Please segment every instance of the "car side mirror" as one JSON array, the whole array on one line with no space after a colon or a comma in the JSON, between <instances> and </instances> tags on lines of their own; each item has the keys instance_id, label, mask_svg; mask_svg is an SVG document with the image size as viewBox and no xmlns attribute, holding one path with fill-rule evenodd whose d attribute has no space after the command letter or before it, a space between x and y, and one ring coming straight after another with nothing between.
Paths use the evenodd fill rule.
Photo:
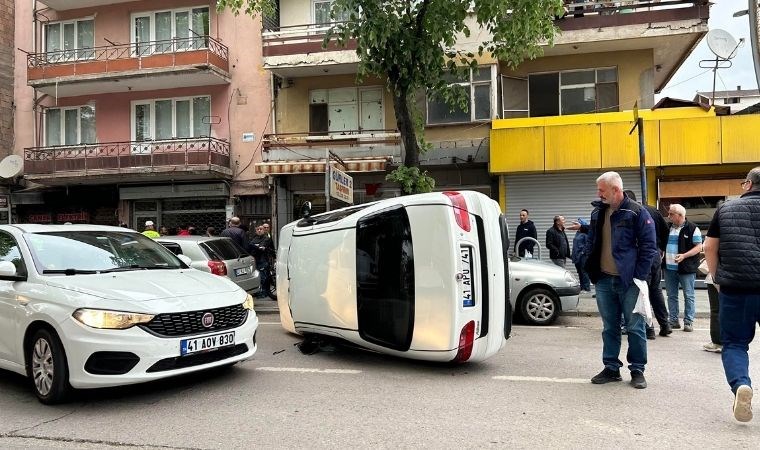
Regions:
<instances>
[{"instance_id":1,"label":"car side mirror","mask_svg":"<svg viewBox=\"0 0 760 450\"><path fill-rule=\"evenodd\" d=\"M192 261L190 258L183 254L179 254L181 255L176 255L179 260L183 262L183 263L189 267L191 266Z\"/></svg>"},{"instance_id":2,"label":"car side mirror","mask_svg":"<svg viewBox=\"0 0 760 450\"><path fill-rule=\"evenodd\" d=\"M12 277L18 275L17 273L16 266L12 262L8 261L0 261L0 276Z\"/></svg>"},{"instance_id":3,"label":"car side mirror","mask_svg":"<svg viewBox=\"0 0 760 450\"><path fill-rule=\"evenodd\" d=\"M310 201L306 201L302 204L301 209L301 217L305 219L306 218L310 217L312 208L312 205Z\"/></svg>"}]
</instances>

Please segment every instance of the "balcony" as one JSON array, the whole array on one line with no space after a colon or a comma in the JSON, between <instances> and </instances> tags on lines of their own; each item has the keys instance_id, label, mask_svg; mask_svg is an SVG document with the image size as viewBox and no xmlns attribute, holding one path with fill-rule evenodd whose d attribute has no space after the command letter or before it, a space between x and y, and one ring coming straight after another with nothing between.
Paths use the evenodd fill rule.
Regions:
<instances>
[{"instance_id":1,"label":"balcony","mask_svg":"<svg viewBox=\"0 0 760 450\"><path fill-rule=\"evenodd\" d=\"M328 135L315 135L308 133L286 133L265 135L263 139L264 160L256 165L256 173L274 175L304 173L323 173L326 152L330 151L342 158L348 166L348 172L368 172L385 171L388 163L402 159L400 134L394 130L356 130Z\"/></svg>"},{"instance_id":2,"label":"balcony","mask_svg":"<svg viewBox=\"0 0 760 450\"><path fill-rule=\"evenodd\" d=\"M29 54L27 58L27 75L28 85L54 97L64 97L105 93L152 90L182 87L228 84L230 80L229 72L228 48L212 37L206 36L127 44Z\"/></svg>"},{"instance_id":3,"label":"balcony","mask_svg":"<svg viewBox=\"0 0 760 450\"><path fill-rule=\"evenodd\" d=\"M26 179L45 185L92 184L144 181L180 181L206 179L231 179L233 174L230 165L230 142L212 138L184 138L158 141L134 141L76 145L26 148L24 152L24 167Z\"/></svg>"},{"instance_id":4,"label":"balcony","mask_svg":"<svg viewBox=\"0 0 760 450\"><path fill-rule=\"evenodd\" d=\"M357 43L353 40L349 41L343 48L333 42L326 48L322 47L326 32L329 27L321 24L305 24L289 26L271 26L269 31L264 31L262 35L263 55L265 69L271 70L280 76L285 77L325 75L324 68L325 64L329 64L331 74L355 73L358 60L355 51Z\"/></svg>"},{"instance_id":5,"label":"balcony","mask_svg":"<svg viewBox=\"0 0 760 450\"><path fill-rule=\"evenodd\" d=\"M135 0L42 0L42 3L54 10L59 11L84 8L105 6L113 4L126 3Z\"/></svg>"}]
</instances>

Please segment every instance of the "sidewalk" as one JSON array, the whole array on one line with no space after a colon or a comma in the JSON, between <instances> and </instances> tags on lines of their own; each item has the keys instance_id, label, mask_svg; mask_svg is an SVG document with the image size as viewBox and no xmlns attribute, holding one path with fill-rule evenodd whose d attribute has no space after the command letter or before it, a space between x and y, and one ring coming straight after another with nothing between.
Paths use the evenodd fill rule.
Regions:
<instances>
[{"instance_id":1,"label":"sidewalk","mask_svg":"<svg viewBox=\"0 0 760 450\"><path fill-rule=\"evenodd\" d=\"M599 316L596 302L596 298L592 298L592 293L581 292L580 301L577 310L563 312L563 315L574 315ZM709 303L707 289L695 289L696 305L696 318L709 318ZM679 308L680 316L683 316L684 303L682 291L679 291ZM663 295L667 304L667 297L663 288Z\"/></svg>"}]
</instances>

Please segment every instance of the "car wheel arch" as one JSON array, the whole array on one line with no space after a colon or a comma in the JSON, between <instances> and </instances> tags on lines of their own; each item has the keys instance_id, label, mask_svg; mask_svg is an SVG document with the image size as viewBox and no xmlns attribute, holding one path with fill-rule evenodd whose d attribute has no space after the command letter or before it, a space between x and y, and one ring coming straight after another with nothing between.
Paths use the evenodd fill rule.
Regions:
<instances>
[{"instance_id":1,"label":"car wheel arch","mask_svg":"<svg viewBox=\"0 0 760 450\"><path fill-rule=\"evenodd\" d=\"M60 337L60 334L56 328L50 322L37 319L28 324L24 333L22 344L22 349L24 365L27 372L27 376L30 376L31 363L28 360L28 354L29 347L33 344L32 340L37 331L41 329L46 329L57 337L61 343L63 348L63 342ZM65 353L65 346L64 351Z\"/></svg>"}]
</instances>

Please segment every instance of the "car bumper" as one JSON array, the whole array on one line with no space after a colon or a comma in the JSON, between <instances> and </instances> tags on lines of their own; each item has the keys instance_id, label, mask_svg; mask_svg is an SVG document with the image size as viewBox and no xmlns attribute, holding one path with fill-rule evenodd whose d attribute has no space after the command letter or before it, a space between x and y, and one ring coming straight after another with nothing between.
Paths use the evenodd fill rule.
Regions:
<instances>
[{"instance_id":1,"label":"car bumper","mask_svg":"<svg viewBox=\"0 0 760 450\"><path fill-rule=\"evenodd\" d=\"M581 288L580 289L580 285L570 287L562 288L556 288L555 290L560 300L562 311L572 311L577 309L579 305Z\"/></svg>"},{"instance_id":2,"label":"car bumper","mask_svg":"<svg viewBox=\"0 0 760 450\"><path fill-rule=\"evenodd\" d=\"M213 354L222 350L211 351L189 360L193 355L180 357L180 341L189 337L157 337L138 327L133 327L126 330L105 330L89 328L73 319L69 319L61 324L65 338L64 343L69 369L69 381L72 387L80 389L106 387L140 383L194 372L245 360L253 356L257 349L255 334L258 324L258 319L254 312L250 311L246 320L241 326L232 329L205 333L211 335L228 331L235 331L235 352L230 351L232 347L225 348L223 353ZM140 359L127 373L107 375L95 374L86 371L85 366L89 358L96 352L122 352L134 354ZM194 365L187 367L181 367L189 363ZM190 337L203 337L203 334Z\"/></svg>"}]
</instances>

